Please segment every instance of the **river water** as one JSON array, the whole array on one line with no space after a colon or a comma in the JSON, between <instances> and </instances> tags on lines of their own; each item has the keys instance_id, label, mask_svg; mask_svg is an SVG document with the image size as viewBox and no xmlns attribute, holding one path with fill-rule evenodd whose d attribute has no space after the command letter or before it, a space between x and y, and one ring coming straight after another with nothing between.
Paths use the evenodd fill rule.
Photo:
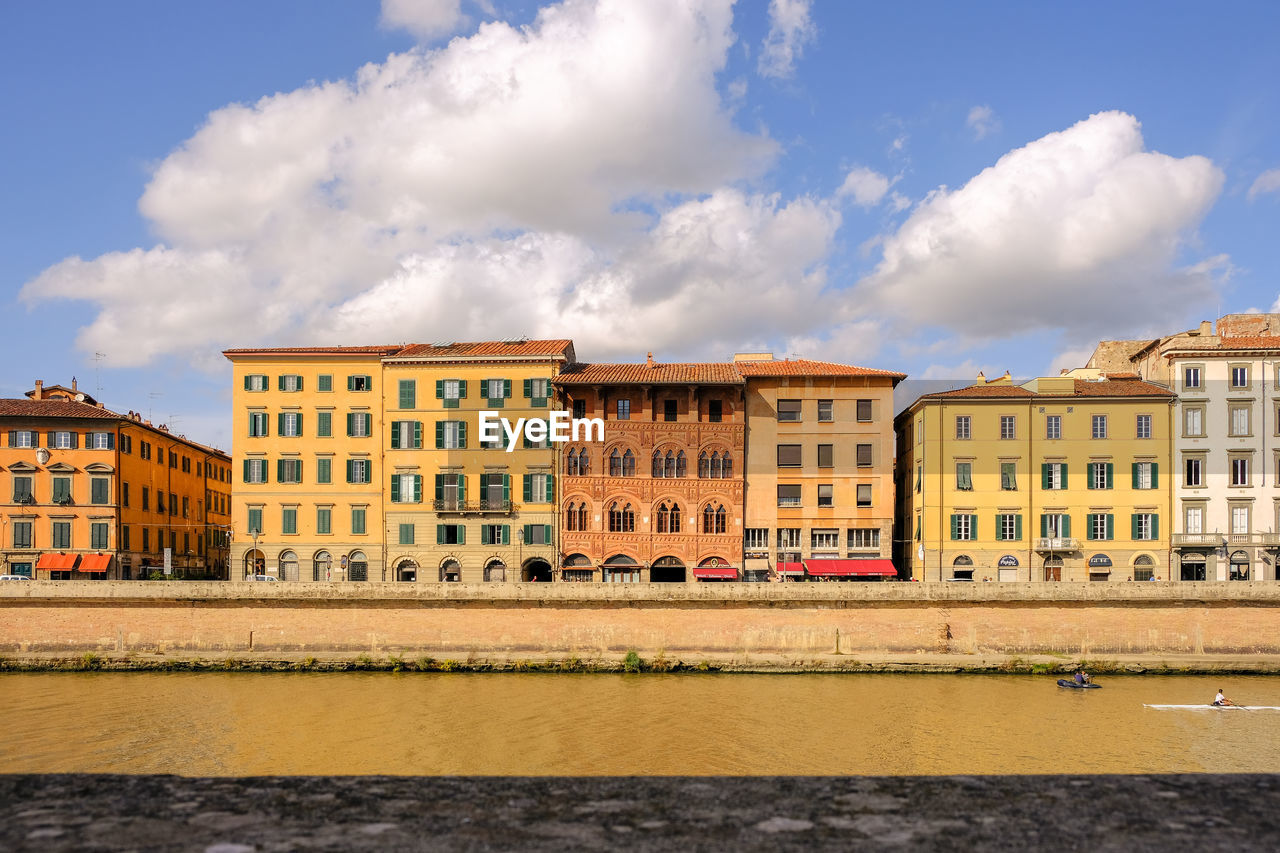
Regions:
<instances>
[{"instance_id":1,"label":"river water","mask_svg":"<svg viewBox=\"0 0 1280 853\"><path fill-rule=\"evenodd\" d=\"M476 674L357 673L317 674L48 673L0 675L0 772L174 773L184 775L351 774L607 775L654 774L984 774L1280 771L1280 711L1174 711L1143 708L1144 703L1208 703L1220 686L1239 703L1280 706L1280 677L1112 677L1100 679L1105 689L1086 691L1059 689L1051 677L954 675Z\"/></svg>"}]
</instances>

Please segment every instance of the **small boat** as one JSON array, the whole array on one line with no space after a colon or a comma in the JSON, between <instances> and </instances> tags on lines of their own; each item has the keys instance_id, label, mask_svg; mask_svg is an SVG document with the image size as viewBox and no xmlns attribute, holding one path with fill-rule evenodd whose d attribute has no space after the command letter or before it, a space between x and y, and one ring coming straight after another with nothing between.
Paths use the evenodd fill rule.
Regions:
<instances>
[{"instance_id":1,"label":"small boat","mask_svg":"<svg viewBox=\"0 0 1280 853\"><path fill-rule=\"evenodd\" d=\"M1202 704L1190 705L1168 704L1144 704L1144 707L1163 710L1243 710L1266 711L1280 711L1280 706L1255 706Z\"/></svg>"},{"instance_id":2,"label":"small boat","mask_svg":"<svg viewBox=\"0 0 1280 853\"><path fill-rule=\"evenodd\" d=\"M1059 679L1057 683L1059 687L1078 689L1096 689L1101 688L1101 685L1092 683L1081 684L1076 682L1073 680L1063 679Z\"/></svg>"}]
</instances>

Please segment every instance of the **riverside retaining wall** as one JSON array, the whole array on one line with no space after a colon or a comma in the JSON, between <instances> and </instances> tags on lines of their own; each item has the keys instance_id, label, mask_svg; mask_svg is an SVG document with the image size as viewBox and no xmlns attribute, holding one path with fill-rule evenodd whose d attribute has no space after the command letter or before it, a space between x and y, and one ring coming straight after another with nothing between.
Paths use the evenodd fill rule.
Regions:
<instances>
[{"instance_id":1,"label":"riverside retaining wall","mask_svg":"<svg viewBox=\"0 0 1280 853\"><path fill-rule=\"evenodd\" d=\"M1202 583L856 584L446 585L128 582L11 582L0 585L0 654L157 652L194 657L271 653L542 657L615 655L633 650L644 656L881 654L1145 656L1228 655L1238 657L1280 655L1280 584L1264 582Z\"/></svg>"}]
</instances>

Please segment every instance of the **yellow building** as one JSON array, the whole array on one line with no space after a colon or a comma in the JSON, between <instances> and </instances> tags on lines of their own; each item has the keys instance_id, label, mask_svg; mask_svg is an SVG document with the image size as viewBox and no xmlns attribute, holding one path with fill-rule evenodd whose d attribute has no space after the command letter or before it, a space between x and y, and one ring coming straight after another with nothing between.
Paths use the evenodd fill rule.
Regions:
<instances>
[{"instance_id":1,"label":"yellow building","mask_svg":"<svg viewBox=\"0 0 1280 853\"><path fill-rule=\"evenodd\" d=\"M75 387L45 386L39 380L24 399L0 400L0 429L5 441L0 453L0 471L7 480L0 495L0 552L3 556L3 573L46 579L144 579L156 575L166 576L225 578L230 487L230 457L142 419L141 415L115 413Z\"/></svg>"},{"instance_id":2,"label":"yellow building","mask_svg":"<svg viewBox=\"0 0 1280 853\"><path fill-rule=\"evenodd\" d=\"M1079 370L1014 386L1009 376L952 391L924 395L897 417L898 560L916 580L1068 581L1169 579L1169 553L1173 392L1129 374L1102 374L1095 370Z\"/></svg>"},{"instance_id":3,"label":"yellow building","mask_svg":"<svg viewBox=\"0 0 1280 853\"><path fill-rule=\"evenodd\" d=\"M905 374L840 364L802 360L778 360L767 354L739 354L734 364L746 381L747 445L746 458L745 551L748 570L771 577L805 577L879 578L897 575L891 559L894 500L893 457L893 390Z\"/></svg>"},{"instance_id":4,"label":"yellow building","mask_svg":"<svg viewBox=\"0 0 1280 853\"><path fill-rule=\"evenodd\" d=\"M260 572L283 580L420 582L550 580L555 551L554 448L547 440L534 447L521 439L512 451L480 445L479 412L496 410L514 426L518 418L548 417L551 379L574 356L570 341L520 341L379 347L239 349L223 353L234 364L233 405L235 416L232 566L234 579Z\"/></svg>"}]
</instances>

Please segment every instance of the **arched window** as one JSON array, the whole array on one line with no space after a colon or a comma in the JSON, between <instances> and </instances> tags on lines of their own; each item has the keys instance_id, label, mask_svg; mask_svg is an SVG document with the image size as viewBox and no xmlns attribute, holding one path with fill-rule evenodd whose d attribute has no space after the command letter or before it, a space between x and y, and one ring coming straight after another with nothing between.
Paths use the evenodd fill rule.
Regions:
<instances>
[{"instance_id":1,"label":"arched window","mask_svg":"<svg viewBox=\"0 0 1280 853\"><path fill-rule=\"evenodd\" d=\"M709 478L710 474L709 459L708 454L704 451L700 453L698 463L698 478Z\"/></svg>"},{"instance_id":2,"label":"arched window","mask_svg":"<svg viewBox=\"0 0 1280 853\"><path fill-rule=\"evenodd\" d=\"M676 477L683 478L687 476L687 461L685 453L681 450L677 455L676 460Z\"/></svg>"},{"instance_id":3,"label":"arched window","mask_svg":"<svg viewBox=\"0 0 1280 853\"><path fill-rule=\"evenodd\" d=\"M635 456L629 448L623 455L622 460L622 476L631 477L635 476Z\"/></svg>"},{"instance_id":4,"label":"arched window","mask_svg":"<svg viewBox=\"0 0 1280 853\"><path fill-rule=\"evenodd\" d=\"M670 532L668 525L668 505L664 502L659 507L657 511L657 533L666 533Z\"/></svg>"},{"instance_id":5,"label":"arched window","mask_svg":"<svg viewBox=\"0 0 1280 853\"><path fill-rule=\"evenodd\" d=\"M727 532L727 514L723 506L718 506L715 515L715 528L714 532L722 534Z\"/></svg>"},{"instance_id":6,"label":"arched window","mask_svg":"<svg viewBox=\"0 0 1280 853\"><path fill-rule=\"evenodd\" d=\"M580 448L578 452L578 467L577 472L579 476L585 476L589 475L591 468L590 459L590 455L587 448Z\"/></svg>"},{"instance_id":7,"label":"arched window","mask_svg":"<svg viewBox=\"0 0 1280 853\"><path fill-rule=\"evenodd\" d=\"M581 531L587 530L588 514L587 505L584 501L578 505L577 516L577 529Z\"/></svg>"},{"instance_id":8,"label":"arched window","mask_svg":"<svg viewBox=\"0 0 1280 853\"><path fill-rule=\"evenodd\" d=\"M723 455L721 460L722 464L721 474L722 478L732 478L732 458L727 450Z\"/></svg>"},{"instance_id":9,"label":"arched window","mask_svg":"<svg viewBox=\"0 0 1280 853\"><path fill-rule=\"evenodd\" d=\"M673 503L670 511L669 522L669 532L678 534L681 530L681 512L678 504Z\"/></svg>"},{"instance_id":10,"label":"arched window","mask_svg":"<svg viewBox=\"0 0 1280 853\"><path fill-rule=\"evenodd\" d=\"M285 550L279 555L278 576L281 581L295 581L299 580L299 573L297 553L291 550Z\"/></svg>"},{"instance_id":11,"label":"arched window","mask_svg":"<svg viewBox=\"0 0 1280 853\"><path fill-rule=\"evenodd\" d=\"M665 458L665 476L668 478L674 478L676 475L675 455L671 451L667 451Z\"/></svg>"},{"instance_id":12,"label":"arched window","mask_svg":"<svg viewBox=\"0 0 1280 853\"><path fill-rule=\"evenodd\" d=\"M361 551L352 551L349 557L348 576L348 580L353 581L368 581L368 562L365 553Z\"/></svg>"},{"instance_id":13,"label":"arched window","mask_svg":"<svg viewBox=\"0 0 1280 853\"><path fill-rule=\"evenodd\" d=\"M566 457L566 464L565 473L570 476L578 474L578 457L576 449L571 448Z\"/></svg>"},{"instance_id":14,"label":"arched window","mask_svg":"<svg viewBox=\"0 0 1280 853\"><path fill-rule=\"evenodd\" d=\"M652 455L652 463L651 476L654 478L659 478L663 476L663 461L660 452L655 450Z\"/></svg>"},{"instance_id":15,"label":"arched window","mask_svg":"<svg viewBox=\"0 0 1280 853\"><path fill-rule=\"evenodd\" d=\"M611 451L609 458L609 476L622 476L622 456L616 448Z\"/></svg>"},{"instance_id":16,"label":"arched window","mask_svg":"<svg viewBox=\"0 0 1280 853\"><path fill-rule=\"evenodd\" d=\"M722 533L726 532L726 513L722 505L714 507L709 503L703 510L703 527L702 532L710 534L715 533Z\"/></svg>"},{"instance_id":17,"label":"arched window","mask_svg":"<svg viewBox=\"0 0 1280 853\"><path fill-rule=\"evenodd\" d=\"M723 476L721 455L717 452L713 452L711 459L711 478L720 478Z\"/></svg>"},{"instance_id":18,"label":"arched window","mask_svg":"<svg viewBox=\"0 0 1280 853\"><path fill-rule=\"evenodd\" d=\"M577 529L576 524L577 515L576 510L576 504L571 502L567 508L565 516L565 522L566 530L573 531Z\"/></svg>"},{"instance_id":19,"label":"arched window","mask_svg":"<svg viewBox=\"0 0 1280 853\"><path fill-rule=\"evenodd\" d=\"M634 532L634 511L629 503L621 506L615 501L609 507L609 532Z\"/></svg>"},{"instance_id":20,"label":"arched window","mask_svg":"<svg viewBox=\"0 0 1280 853\"><path fill-rule=\"evenodd\" d=\"M332 564L332 557L328 551L318 551L313 558L313 581L329 581Z\"/></svg>"}]
</instances>

